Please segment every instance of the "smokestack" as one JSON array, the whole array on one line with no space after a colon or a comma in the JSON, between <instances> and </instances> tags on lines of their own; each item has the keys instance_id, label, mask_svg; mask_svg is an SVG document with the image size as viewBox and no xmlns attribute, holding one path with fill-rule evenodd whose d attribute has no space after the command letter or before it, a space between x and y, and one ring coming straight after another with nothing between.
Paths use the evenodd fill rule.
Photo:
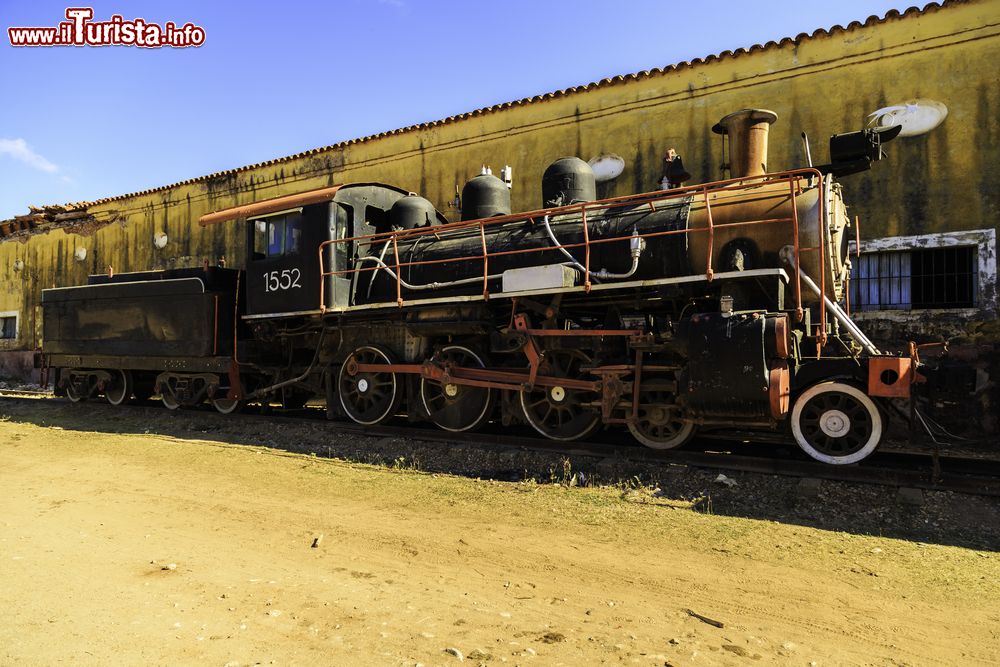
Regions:
<instances>
[{"instance_id":1,"label":"smokestack","mask_svg":"<svg viewBox=\"0 0 1000 667\"><path fill-rule=\"evenodd\" d=\"M723 117L711 130L718 134L729 135L729 168L731 178L759 176L767 172L767 144L769 125L777 121L777 115L772 111L761 109L743 109Z\"/></svg>"}]
</instances>

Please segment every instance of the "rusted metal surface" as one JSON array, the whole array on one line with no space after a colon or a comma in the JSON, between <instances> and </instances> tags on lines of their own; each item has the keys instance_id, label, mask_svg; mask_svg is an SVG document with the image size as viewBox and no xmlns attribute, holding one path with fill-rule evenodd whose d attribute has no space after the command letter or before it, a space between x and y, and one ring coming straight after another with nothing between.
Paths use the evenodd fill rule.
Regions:
<instances>
[{"instance_id":1,"label":"rusted metal surface","mask_svg":"<svg viewBox=\"0 0 1000 667\"><path fill-rule=\"evenodd\" d=\"M330 200L334 197L341 186L338 185L270 199L253 203L221 210L201 216L198 221L199 225L203 226L268 214L276 212Z\"/></svg>"},{"instance_id":2,"label":"rusted metal surface","mask_svg":"<svg viewBox=\"0 0 1000 667\"><path fill-rule=\"evenodd\" d=\"M774 318L774 327L773 331L775 350L775 356L785 359L791 356L789 337L788 322L787 316Z\"/></svg>"},{"instance_id":3,"label":"rusted metal surface","mask_svg":"<svg viewBox=\"0 0 1000 667\"><path fill-rule=\"evenodd\" d=\"M767 172L767 153L769 126L777 120L777 115L772 111L761 109L744 109L727 115L711 128L714 132L728 137L729 155L728 169L732 178L740 178L746 176L758 176Z\"/></svg>"},{"instance_id":4,"label":"rusted metal surface","mask_svg":"<svg viewBox=\"0 0 1000 667\"><path fill-rule=\"evenodd\" d=\"M569 243L538 248L520 248L490 252L485 243L486 229L513 222L532 223L540 217L579 213L584 219L588 211L610 207L619 204L650 204L693 195L704 203L704 219L692 211L690 228L638 234L641 240L686 233L693 259L704 256L706 265L694 269L704 273L710 281L714 275L713 263L717 260L716 239L728 240L745 236L745 228L760 226L786 227L786 232L772 231L762 250L777 253L785 244L794 248L794 260L797 264L805 249L799 236L797 198L807 191L804 184L812 182L816 200L808 206L816 208L817 226L805 239L819 258L800 260L811 269L818 266L822 283L841 286L835 275L827 282L825 274L829 249L840 244L825 245L825 214L822 176L816 169L801 169L728 180L658 192L613 198L479 220L463 221L427 228L418 228L328 240L321 244L317 254L320 264L320 309L326 311L324 277L345 276L380 270L378 266L357 266L329 272L325 265L325 247L332 245L358 243L374 245L388 240L393 246L393 262L388 265L396 277L396 306L404 305L401 268L460 262L475 262L483 265L483 298L488 300L488 269L490 257L546 252L556 249L583 248L586 254L592 245L628 241L630 237L589 238L587 231L582 243ZM470 227L478 228L482 242L480 254L415 261L401 261L397 245L428 236L439 237ZM722 222L717 221L719 203L711 204L711 198L727 196L724 207L726 214ZM796 287L797 312L802 312L802 291ZM825 336L826 313L820 312L821 336ZM707 235L708 241L698 240Z\"/></svg>"},{"instance_id":5,"label":"rusted metal surface","mask_svg":"<svg viewBox=\"0 0 1000 667\"><path fill-rule=\"evenodd\" d=\"M868 384L867 393L871 396L898 398L906 398L910 396L912 385L915 379L914 360L908 357L871 357L868 363Z\"/></svg>"},{"instance_id":6,"label":"rusted metal surface","mask_svg":"<svg viewBox=\"0 0 1000 667\"><path fill-rule=\"evenodd\" d=\"M769 370L768 391L771 416L775 419L782 419L787 415L790 405L790 374L787 363L783 363Z\"/></svg>"}]
</instances>

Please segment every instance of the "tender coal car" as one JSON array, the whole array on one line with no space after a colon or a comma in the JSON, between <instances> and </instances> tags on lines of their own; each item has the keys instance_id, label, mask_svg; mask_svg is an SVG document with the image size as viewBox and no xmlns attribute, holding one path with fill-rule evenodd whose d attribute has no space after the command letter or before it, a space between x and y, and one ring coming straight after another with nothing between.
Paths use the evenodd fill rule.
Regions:
<instances>
[{"instance_id":1,"label":"tender coal car","mask_svg":"<svg viewBox=\"0 0 1000 667\"><path fill-rule=\"evenodd\" d=\"M237 402L225 400L229 387L240 379L233 362L237 331L246 330L236 311L239 271L215 267L91 276L87 286L47 289L42 293L44 356L44 368L54 370L57 389L75 403L102 393L111 405L123 404L134 396L143 399L159 393L165 405L173 409L210 400L224 413L237 408Z\"/></svg>"},{"instance_id":2,"label":"tender coal car","mask_svg":"<svg viewBox=\"0 0 1000 667\"><path fill-rule=\"evenodd\" d=\"M490 421L525 422L548 438L570 442L605 427L625 427L644 445L663 449L683 445L700 427L789 432L805 452L818 460L839 464L860 461L877 447L885 431L882 398L908 396L916 373L912 359L881 354L839 304L847 295L849 220L835 175L859 170L881 156L878 133L864 132L830 145L844 147L823 167L768 174L766 145L773 112L750 109L726 116L714 130L729 136L731 180L599 201L590 167L576 157L558 160L544 174L542 209L513 215L506 183L486 172L469 181L462 195L462 220L450 224L426 199L380 183L342 185L206 214L200 224L246 224L247 264L225 301L235 318L221 354L217 334L211 357L228 370L211 381L197 363L178 370L158 369L158 390L204 378L203 394L225 412L248 400L280 400L293 407L314 396L325 400L328 414L371 425L404 415L459 433ZM48 356L68 391L120 395L115 376L91 359Z\"/></svg>"}]
</instances>

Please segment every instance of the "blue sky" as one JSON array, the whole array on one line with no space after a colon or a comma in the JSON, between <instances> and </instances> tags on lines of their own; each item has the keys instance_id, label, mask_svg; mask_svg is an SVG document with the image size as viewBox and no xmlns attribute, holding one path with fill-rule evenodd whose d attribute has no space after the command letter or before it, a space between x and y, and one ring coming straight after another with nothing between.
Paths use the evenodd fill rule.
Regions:
<instances>
[{"instance_id":1,"label":"blue sky","mask_svg":"<svg viewBox=\"0 0 1000 667\"><path fill-rule=\"evenodd\" d=\"M11 26L54 26L64 19L66 2L0 0L0 220L27 212L27 206L88 200L136 191L561 88L807 32L909 6L888 0L813 2L774 0L764 3L563 0L507 1L355 0L296 2L93 1L95 20L108 20L113 13L161 24L191 22L206 29L205 45L187 49L116 47L11 48L5 30Z\"/></svg>"}]
</instances>

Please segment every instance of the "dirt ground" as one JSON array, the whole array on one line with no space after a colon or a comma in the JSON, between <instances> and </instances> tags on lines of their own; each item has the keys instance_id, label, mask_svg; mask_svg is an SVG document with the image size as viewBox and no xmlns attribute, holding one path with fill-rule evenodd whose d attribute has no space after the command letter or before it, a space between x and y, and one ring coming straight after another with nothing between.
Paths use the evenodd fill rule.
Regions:
<instances>
[{"instance_id":1,"label":"dirt ground","mask_svg":"<svg viewBox=\"0 0 1000 667\"><path fill-rule=\"evenodd\" d=\"M499 481L427 472L398 457L392 465L372 465L263 447L259 443L300 438L295 427L281 426L267 436L226 437L225 418L214 415L154 417L95 405L51 407L40 401L0 401L0 664L397 665L509 664L560 665L620 664L659 665L817 664L932 665L1000 664L1000 546L986 530L972 549L941 528L941 539L921 542L817 528L801 521L775 521L714 513L664 482L656 492L644 484L585 487L535 481ZM320 424L329 444L342 444L335 425ZM988 520L996 506L968 500ZM208 427L176 430L177 418ZM958 516L963 505L960 497L946 506Z\"/></svg>"}]
</instances>

